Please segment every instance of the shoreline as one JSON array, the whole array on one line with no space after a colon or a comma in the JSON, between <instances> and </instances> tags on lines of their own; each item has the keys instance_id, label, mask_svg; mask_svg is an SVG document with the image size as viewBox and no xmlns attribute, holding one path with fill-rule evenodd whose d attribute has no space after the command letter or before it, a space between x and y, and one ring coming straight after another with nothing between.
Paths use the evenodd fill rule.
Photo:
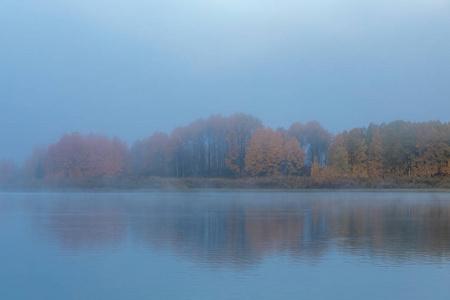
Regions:
<instances>
[{"instance_id":1,"label":"shoreline","mask_svg":"<svg viewBox=\"0 0 450 300\"><path fill-rule=\"evenodd\" d=\"M402 193L415 192L419 193L426 192L450 193L450 188L435 188L431 187L421 188L402 187L390 188L365 188L361 187L353 188L309 188L303 189L297 188L293 189L285 188L213 188L209 187L183 188L147 188L127 189L110 187L94 188L87 188L66 187L62 188L30 188L22 189L18 188L10 189L0 189L0 194L13 193L125 193L182 193L225 193L229 192L248 193L262 193L318 193L322 192L329 193L356 193L361 192L382 193L397 192Z\"/></svg>"},{"instance_id":2,"label":"shoreline","mask_svg":"<svg viewBox=\"0 0 450 300\"><path fill-rule=\"evenodd\" d=\"M366 178L354 178L336 177L332 178L316 177L278 176L276 177L249 177L233 179L223 178L181 178L147 177L134 178L126 177L62 179L58 180L38 180L12 183L8 185L0 186L0 192L38 192L42 191L49 192L148 192L165 191L174 192L179 191L183 192L200 191L267 191L301 192L314 191L331 191L335 192L342 191L450 191L450 177L432 178L385 178L381 180L377 180Z\"/></svg>"},{"instance_id":3,"label":"shoreline","mask_svg":"<svg viewBox=\"0 0 450 300\"><path fill-rule=\"evenodd\" d=\"M450 189L343 189L335 190L331 189L297 190L286 190L252 189L198 189L176 190L149 189L147 190L22 190L8 191L0 190L0 195L17 194L98 194L148 194L159 193L163 194L178 193L197 193L201 194L216 193L275 193L273 194L280 193L304 194L308 193L315 194L324 193L329 194L352 193L374 193L378 194L389 193L429 193L450 194Z\"/></svg>"}]
</instances>

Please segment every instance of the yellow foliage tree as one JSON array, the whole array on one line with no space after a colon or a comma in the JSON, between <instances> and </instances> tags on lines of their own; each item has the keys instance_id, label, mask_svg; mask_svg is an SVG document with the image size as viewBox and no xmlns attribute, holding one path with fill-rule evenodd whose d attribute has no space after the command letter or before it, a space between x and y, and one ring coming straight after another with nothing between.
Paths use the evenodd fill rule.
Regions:
<instances>
[{"instance_id":1,"label":"yellow foliage tree","mask_svg":"<svg viewBox=\"0 0 450 300\"><path fill-rule=\"evenodd\" d=\"M368 177L367 170L366 172L367 154L366 156L367 146L363 137L362 130L359 128L354 128L348 132L344 132L344 146L347 150L351 176L356 177L360 177L364 178Z\"/></svg>"},{"instance_id":2,"label":"yellow foliage tree","mask_svg":"<svg viewBox=\"0 0 450 300\"><path fill-rule=\"evenodd\" d=\"M339 133L334 139L329 148L327 160L328 164L333 170L337 175L344 176L348 174L350 170L349 163L349 156L347 151L344 146L344 138L342 133Z\"/></svg>"},{"instance_id":3,"label":"yellow foliage tree","mask_svg":"<svg viewBox=\"0 0 450 300\"><path fill-rule=\"evenodd\" d=\"M322 168L318 162L318 158L316 157L314 157L314 160L312 165L311 166L311 177L317 177L321 176L321 172Z\"/></svg>"},{"instance_id":4,"label":"yellow foliage tree","mask_svg":"<svg viewBox=\"0 0 450 300\"><path fill-rule=\"evenodd\" d=\"M382 154L383 156L382 140L381 131L377 128L372 131L372 138L370 144L368 148L368 157L367 162L368 176L372 178L380 178L383 173Z\"/></svg>"},{"instance_id":5,"label":"yellow foliage tree","mask_svg":"<svg viewBox=\"0 0 450 300\"><path fill-rule=\"evenodd\" d=\"M299 173L301 167L303 167L306 154L300 146L299 142L295 138L291 137L286 137L285 141L283 145L283 157L282 168L285 175L293 175Z\"/></svg>"},{"instance_id":6,"label":"yellow foliage tree","mask_svg":"<svg viewBox=\"0 0 450 300\"><path fill-rule=\"evenodd\" d=\"M446 140L448 138L445 133L440 127L442 127L441 123L428 122L423 124L417 131L417 138L416 149L418 150L415 166L413 170L415 176L424 177L429 177L446 173L448 166L449 157L445 154L450 152L450 148Z\"/></svg>"},{"instance_id":7,"label":"yellow foliage tree","mask_svg":"<svg viewBox=\"0 0 450 300\"><path fill-rule=\"evenodd\" d=\"M270 128L263 127L256 130L255 133L250 140L247 150L245 162L245 171L248 172L252 176L267 176L280 175L283 173L287 175L298 173L299 169L303 166L303 162L305 155L298 142L295 138L289 138L285 139L279 131L274 131Z\"/></svg>"}]
</instances>

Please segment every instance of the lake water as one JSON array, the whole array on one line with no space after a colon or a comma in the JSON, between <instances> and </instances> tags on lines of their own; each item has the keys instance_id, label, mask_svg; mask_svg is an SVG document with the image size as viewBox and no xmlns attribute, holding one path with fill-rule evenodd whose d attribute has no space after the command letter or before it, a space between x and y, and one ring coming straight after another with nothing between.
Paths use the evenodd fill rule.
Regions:
<instances>
[{"instance_id":1,"label":"lake water","mask_svg":"<svg viewBox=\"0 0 450 300\"><path fill-rule=\"evenodd\" d=\"M450 299L450 193L439 192L167 192L149 193L71 193L0 194L0 299L275 299Z\"/></svg>"}]
</instances>

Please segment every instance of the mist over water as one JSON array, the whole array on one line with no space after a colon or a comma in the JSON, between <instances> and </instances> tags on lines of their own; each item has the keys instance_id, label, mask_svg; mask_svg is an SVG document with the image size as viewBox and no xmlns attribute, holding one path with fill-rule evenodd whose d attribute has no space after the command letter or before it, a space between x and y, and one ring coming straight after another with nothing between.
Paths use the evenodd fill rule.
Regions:
<instances>
[{"instance_id":1,"label":"mist over water","mask_svg":"<svg viewBox=\"0 0 450 300\"><path fill-rule=\"evenodd\" d=\"M450 300L450 82L450 0L391 0L387 1L323 0L214 0L167 1L119 0L0 0L0 300L141 299L218 299L366 299ZM337 192L357 188L374 189L370 192ZM315 189L337 189L333 192L305 192ZM393 189L418 189L413 192L397 192ZM194 192L212 188L217 192Z\"/></svg>"},{"instance_id":2,"label":"mist over water","mask_svg":"<svg viewBox=\"0 0 450 300\"><path fill-rule=\"evenodd\" d=\"M434 299L447 299L450 293L446 287L449 278L450 248L450 194L442 192L319 192L162 192L158 193L0 194L0 237L3 242L2 250L3 266L0 273L5 299L26 299L38 294L46 299L91 299L143 297L159 299L178 299L182 296L191 299L231 298L246 299L297 299L300 293L310 299L321 299L363 296L367 299L397 296L401 298L418 299L427 295ZM421 281L420 292L416 290L416 283Z\"/></svg>"}]
</instances>

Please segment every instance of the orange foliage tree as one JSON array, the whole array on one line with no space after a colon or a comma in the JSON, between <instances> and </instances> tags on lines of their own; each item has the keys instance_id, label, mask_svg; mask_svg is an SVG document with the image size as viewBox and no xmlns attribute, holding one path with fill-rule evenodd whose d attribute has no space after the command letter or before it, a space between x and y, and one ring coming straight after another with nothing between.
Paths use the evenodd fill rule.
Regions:
<instances>
[{"instance_id":1,"label":"orange foliage tree","mask_svg":"<svg viewBox=\"0 0 450 300\"><path fill-rule=\"evenodd\" d=\"M298 142L292 138L285 140L279 131L274 131L270 128L263 127L256 130L249 143L245 160L245 171L254 176L268 176L285 174L287 175L296 174L303 165L303 162L305 155Z\"/></svg>"},{"instance_id":2,"label":"orange foliage tree","mask_svg":"<svg viewBox=\"0 0 450 300\"><path fill-rule=\"evenodd\" d=\"M47 156L45 163L45 178L72 178L95 177L106 177L115 176L123 174L127 160L127 149L126 144L119 139L115 137L112 141L105 137L90 134L86 137L76 132L69 135L65 134L57 143L49 146Z\"/></svg>"}]
</instances>

